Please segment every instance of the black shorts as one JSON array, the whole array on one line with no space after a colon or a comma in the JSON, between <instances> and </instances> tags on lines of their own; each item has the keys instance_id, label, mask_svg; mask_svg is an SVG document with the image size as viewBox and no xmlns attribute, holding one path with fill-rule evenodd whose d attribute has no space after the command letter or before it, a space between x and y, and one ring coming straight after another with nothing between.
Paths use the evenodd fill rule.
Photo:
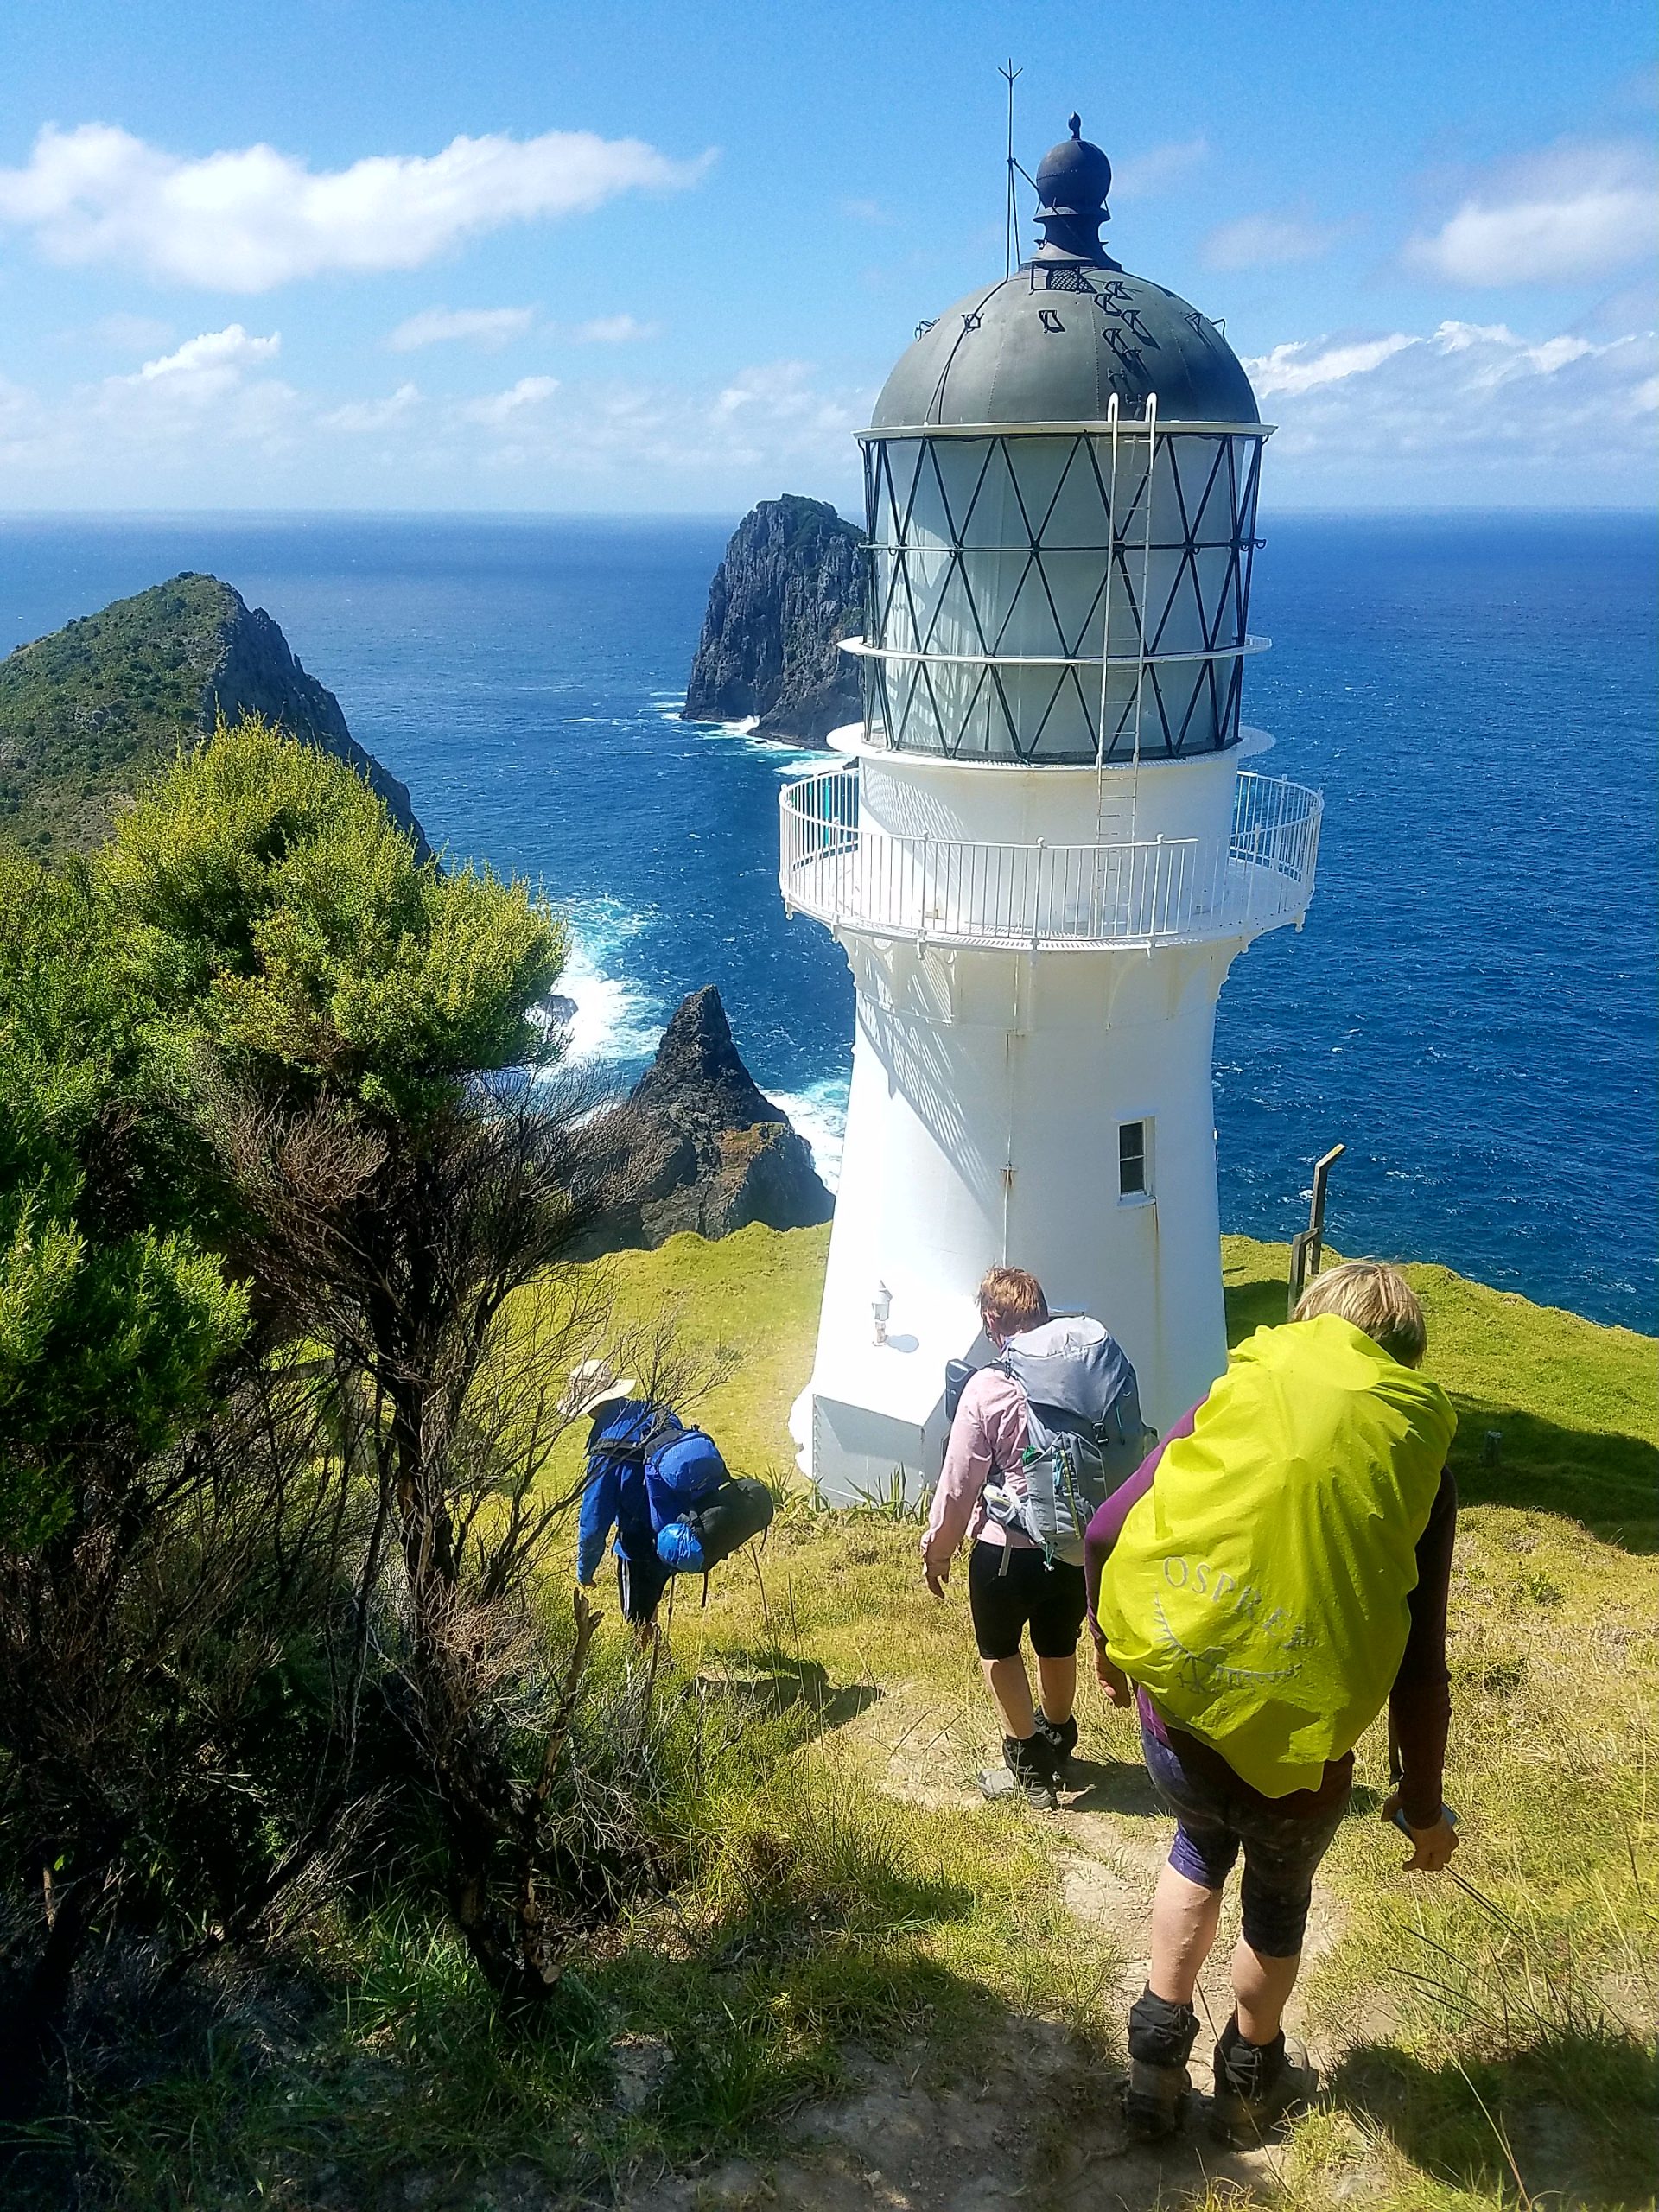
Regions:
<instances>
[{"instance_id":1,"label":"black shorts","mask_svg":"<svg viewBox=\"0 0 1659 2212\"><path fill-rule=\"evenodd\" d=\"M1086 1590L1084 1567L1058 1560L1048 1566L1040 1552L979 1541L975 1544L969 1561L969 1600L978 1651L983 1660L1001 1660L1017 1656L1022 1634L1028 1627L1033 1649L1040 1657L1060 1660L1075 1655L1086 1610Z\"/></svg>"}]
</instances>

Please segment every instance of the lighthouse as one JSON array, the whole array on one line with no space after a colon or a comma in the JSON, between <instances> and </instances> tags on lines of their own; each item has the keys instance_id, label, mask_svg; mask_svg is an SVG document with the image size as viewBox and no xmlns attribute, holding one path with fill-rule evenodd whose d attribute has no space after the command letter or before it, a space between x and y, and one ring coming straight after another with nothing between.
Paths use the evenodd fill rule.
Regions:
<instances>
[{"instance_id":1,"label":"lighthouse","mask_svg":"<svg viewBox=\"0 0 1659 2212\"><path fill-rule=\"evenodd\" d=\"M1255 936L1301 920L1313 890L1321 804L1318 793L1246 766L1272 742L1240 719L1245 660L1267 644L1247 627L1260 468L1268 429L1222 327L1173 293L1121 267L1101 242L1111 168L1076 119L1037 171L1039 241L1030 258L925 325L892 371L861 434L869 556L864 635L846 642L864 671L863 721L831 736L836 761L782 789L780 884L788 908L833 930L855 981L855 1038L843 1156L812 1376L791 1418L803 1468L834 1503L931 1484L941 1463L946 1361L988 1357L975 1299L980 1275L995 1262L1034 1272L1056 1310L1087 1309L1107 1325L1136 1365L1146 1414L1161 1432L1203 1394L1226 1363L1211 1071L1215 1006L1231 963Z\"/></svg>"}]
</instances>

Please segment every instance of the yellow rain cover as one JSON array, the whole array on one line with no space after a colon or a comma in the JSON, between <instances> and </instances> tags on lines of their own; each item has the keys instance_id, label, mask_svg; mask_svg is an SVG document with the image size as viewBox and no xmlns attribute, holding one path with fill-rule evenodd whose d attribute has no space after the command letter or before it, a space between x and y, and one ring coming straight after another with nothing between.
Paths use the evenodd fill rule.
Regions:
<instances>
[{"instance_id":1,"label":"yellow rain cover","mask_svg":"<svg viewBox=\"0 0 1659 2212\"><path fill-rule=\"evenodd\" d=\"M1102 1576L1098 1618L1113 1660L1148 1692L1165 1718L1212 1745L1243 1779L1270 1797L1318 1785L1325 1763L1347 1752L1385 1702L1405 1648L1417 1544L1432 1508L1457 1418L1440 1386L1400 1363L1348 1321L1332 1315L1258 1331L1239 1348L1197 1414L1193 1433L1167 1447L1149 1492L1130 1512Z\"/></svg>"}]
</instances>

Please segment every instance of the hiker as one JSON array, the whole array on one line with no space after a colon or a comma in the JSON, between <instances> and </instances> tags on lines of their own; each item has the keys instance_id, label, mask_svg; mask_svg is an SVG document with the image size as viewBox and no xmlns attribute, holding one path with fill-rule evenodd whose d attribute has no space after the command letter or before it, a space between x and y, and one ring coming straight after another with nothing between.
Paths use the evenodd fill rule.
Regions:
<instances>
[{"instance_id":1,"label":"hiker","mask_svg":"<svg viewBox=\"0 0 1659 2212\"><path fill-rule=\"evenodd\" d=\"M1459 1840L1440 1793L1450 1707L1444 1641L1457 1494L1446 1459L1456 1418L1441 1389L1419 1373L1427 1334L1419 1300L1394 1268L1356 1261L1317 1278L1288 1324L1259 1330L1233 1353L1227 1372L1091 1521L1085 1555L1098 1675L1112 1703L1137 1707L1146 1764L1155 1791L1179 1825L1154 1899L1148 1981L1129 2014L1128 2119L1144 2135L1163 2135L1179 2123L1198 2024L1193 1993L1217 1933L1224 1886L1243 1849L1242 1930L1230 1969L1235 2007L1215 2050L1212 2126L1224 2141L1249 2142L1313 2094L1315 2074L1280 2024L1300 1964L1313 1875L1349 1803L1357 1739L1388 1700L1395 1784L1381 1811L1410 1841L1409 1872L1444 1868Z\"/></svg>"},{"instance_id":2,"label":"hiker","mask_svg":"<svg viewBox=\"0 0 1659 2212\"><path fill-rule=\"evenodd\" d=\"M714 1440L700 1429L687 1427L671 1409L633 1395L639 1386L633 1378L615 1378L607 1362L595 1358L575 1370L563 1410L569 1421L592 1416L578 1528L577 1581L591 1587L613 1529L622 1613L642 1645L656 1640L656 1614L672 1575L685 1571L703 1574L705 1602L708 1575L714 1567L769 1524L774 1510L772 1496L764 1483L731 1476Z\"/></svg>"},{"instance_id":3,"label":"hiker","mask_svg":"<svg viewBox=\"0 0 1659 2212\"><path fill-rule=\"evenodd\" d=\"M980 1786L990 1798L1017 1791L1035 1806L1052 1810L1078 1733L1074 1713L1077 1649L1086 1606L1082 1541L1090 1514L1120 1473L1139 1462L1150 1439L1141 1427L1134 1370L1102 1325L1083 1315L1052 1319L1041 1285L1025 1270L996 1266L979 1285L978 1303L985 1334L1001 1357L969 1375L957 1402L922 1549L923 1574L935 1598L944 1599L952 1561L965 1539L971 1544L968 1573L969 1610L988 1689L1002 1726L1005 1769L982 1771ZM1034 1706L1021 1643L1027 1633L1037 1661L1040 1703Z\"/></svg>"}]
</instances>

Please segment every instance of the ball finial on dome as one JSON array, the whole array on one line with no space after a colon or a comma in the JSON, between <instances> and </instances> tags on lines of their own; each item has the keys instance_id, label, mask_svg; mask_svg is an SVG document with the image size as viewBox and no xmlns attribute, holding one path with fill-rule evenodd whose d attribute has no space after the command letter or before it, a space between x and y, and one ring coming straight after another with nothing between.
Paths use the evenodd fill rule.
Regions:
<instances>
[{"instance_id":1,"label":"ball finial on dome","mask_svg":"<svg viewBox=\"0 0 1659 2212\"><path fill-rule=\"evenodd\" d=\"M1106 198L1111 184L1111 165L1103 149L1081 137L1081 116L1074 111L1068 120L1071 136L1052 148L1039 166L1035 181L1039 198L1037 220L1045 235L1034 257L1039 264L1068 264L1116 267L1100 246L1099 227L1109 217Z\"/></svg>"}]
</instances>

